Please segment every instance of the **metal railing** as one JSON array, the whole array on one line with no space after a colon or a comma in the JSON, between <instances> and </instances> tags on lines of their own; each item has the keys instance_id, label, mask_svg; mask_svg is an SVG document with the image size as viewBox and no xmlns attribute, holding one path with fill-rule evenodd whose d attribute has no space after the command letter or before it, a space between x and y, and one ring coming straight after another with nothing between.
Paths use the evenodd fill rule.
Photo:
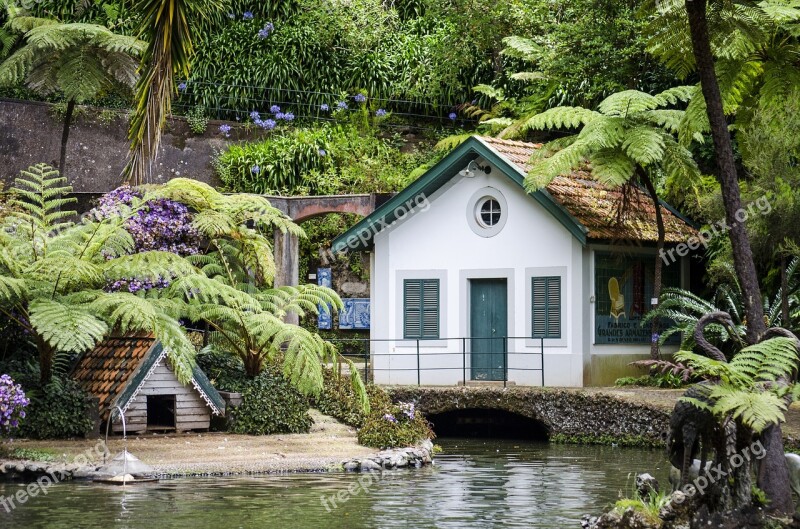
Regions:
<instances>
[{"instance_id":1,"label":"metal railing","mask_svg":"<svg viewBox=\"0 0 800 529\"><path fill-rule=\"evenodd\" d=\"M422 385L423 373L436 371L445 372L457 370L461 371L461 384L484 381L503 382L504 388L509 383L509 372L539 372L541 385L545 386L544 363L544 337L490 337L486 338L466 337L452 338L422 339L388 339L354 338L328 339L331 343L354 344L352 348L343 350L343 356L364 361L363 375L365 383L370 380L369 374L380 371L403 372L415 372L417 385ZM383 356L390 356L398 358L411 358L415 360L413 367L375 367L375 360ZM375 351L374 344L395 344L392 351ZM474 365L473 354L482 355L485 365ZM509 359L524 360L521 365L509 366ZM460 362L446 362L447 358L451 358L460 357ZM475 345L484 345L488 341L490 345L475 350ZM446 361L430 363L432 359L443 359ZM517 346L522 341L522 347Z\"/></svg>"}]
</instances>

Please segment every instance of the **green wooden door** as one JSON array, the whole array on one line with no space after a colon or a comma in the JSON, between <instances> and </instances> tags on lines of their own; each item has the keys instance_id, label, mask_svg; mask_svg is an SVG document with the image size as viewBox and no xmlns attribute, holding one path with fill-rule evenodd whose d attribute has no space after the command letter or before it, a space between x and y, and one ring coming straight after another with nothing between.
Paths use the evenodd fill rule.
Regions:
<instances>
[{"instance_id":1,"label":"green wooden door","mask_svg":"<svg viewBox=\"0 0 800 529\"><path fill-rule=\"evenodd\" d=\"M504 380L506 372L507 316L507 279L472 279L470 283L471 372L471 380Z\"/></svg>"}]
</instances>

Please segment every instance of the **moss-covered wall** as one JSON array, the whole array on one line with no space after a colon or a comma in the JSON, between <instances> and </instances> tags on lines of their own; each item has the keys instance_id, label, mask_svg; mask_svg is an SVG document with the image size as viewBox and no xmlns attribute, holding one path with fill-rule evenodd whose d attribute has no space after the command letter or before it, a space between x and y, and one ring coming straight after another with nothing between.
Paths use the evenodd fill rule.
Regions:
<instances>
[{"instance_id":1,"label":"moss-covered wall","mask_svg":"<svg viewBox=\"0 0 800 529\"><path fill-rule=\"evenodd\" d=\"M546 388L498 388L452 387L446 388L395 387L387 389L394 400L416 403L417 408L428 415L461 409L501 409L540 421L547 429L551 440L571 442L651 446L663 446L669 426L669 414L662 409L623 400L612 396L575 390L553 390Z\"/></svg>"}]
</instances>

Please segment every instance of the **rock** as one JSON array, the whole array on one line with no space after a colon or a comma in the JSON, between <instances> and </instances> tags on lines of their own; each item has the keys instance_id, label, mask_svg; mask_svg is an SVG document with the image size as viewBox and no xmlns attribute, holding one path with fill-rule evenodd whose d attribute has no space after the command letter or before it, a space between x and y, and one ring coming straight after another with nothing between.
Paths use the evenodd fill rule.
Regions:
<instances>
[{"instance_id":1,"label":"rock","mask_svg":"<svg viewBox=\"0 0 800 529\"><path fill-rule=\"evenodd\" d=\"M343 466L344 470L346 471L353 472L358 470L359 468L359 462L357 461L347 461Z\"/></svg>"},{"instance_id":2,"label":"rock","mask_svg":"<svg viewBox=\"0 0 800 529\"><path fill-rule=\"evenodd\" d=\"M377 471L381 470L381 466L377 463L369 459L366 459L361 462L360 467L360 471Z\"/></svg>"},{"instance_id":3,"label":"rock","mask_svg":"<svg viewBox=\"0 0 800 529\"><path fill-rule=\"evenodd\" d=\"M636 476L636 487L638 496L643 499L652 496L658 495L659 491L659 484L656 478L647 472Z\"/></svg>"}]
</instances>

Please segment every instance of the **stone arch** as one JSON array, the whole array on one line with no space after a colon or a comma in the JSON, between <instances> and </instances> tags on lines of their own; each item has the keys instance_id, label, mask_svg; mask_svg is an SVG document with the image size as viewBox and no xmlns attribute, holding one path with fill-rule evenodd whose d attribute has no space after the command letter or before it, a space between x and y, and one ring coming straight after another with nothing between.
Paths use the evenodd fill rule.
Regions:
<instances>
[{"instance_id":1,"label":"stone arch","mask_svg":"<svg viewBox=\"0 0 800 529\"><path fill-rule=\"evenodd\" d=\"M351 213L366 217L393 195L389 194L355 194L353 195L306 196L287 197L277 196L265 196L273 206L281 211L298 224L306 220L319 216L331 213ZM274 252L276 268L275 286L294 286L299 284L299 242L296 236L275 231ZM298 315L289 313L286 317L286 322L298 324Z\"/></svg>"}]
</instances>

